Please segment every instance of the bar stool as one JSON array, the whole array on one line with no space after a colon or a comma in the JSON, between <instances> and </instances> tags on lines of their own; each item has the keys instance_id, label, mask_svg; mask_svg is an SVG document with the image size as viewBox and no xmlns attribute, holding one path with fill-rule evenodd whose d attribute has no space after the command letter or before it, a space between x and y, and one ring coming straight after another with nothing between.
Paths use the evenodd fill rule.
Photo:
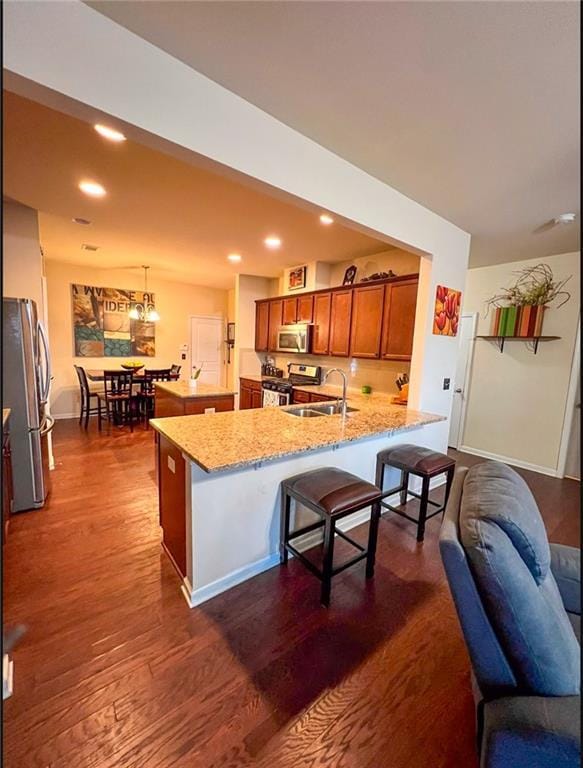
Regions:
<instances>
[{"instance_id":1,"label":"bar stool","mask_svg":"<svg viewBox=\"0 0 583 768\"><path fill-rule=\"evenodd\" d=\"M385 467L393 467L401 470L401 482L400 486L381 493L383 499L396 493L400 493L400 505L406 505L408 494L420 500L419 518L415 518L381 500L381 506L409 520L417 525L417 541L421 543L424 539L426 521L443 512L447 504L455 469L455 461L448 456L423 447L409 444L403 444L377 453L376 472L376 484L382 492L384 478ZM429 498L429 488L431 479L446 472L446 485L444 501L442 505ZM420 495L408 489L409 479L410 474L420 477L422 481L422 488ZM438 508L427 516L428 504Z\"/></svg>"},{"instance_id":2,"label":"bar stool","mask_svg":"<svg viewBox=\"0 0 583 768\"><path fill-rule=\"evenodd\" d=\"M305 472L286 479L282 482L281 509L280 562L286 564L290 552L302 562L322 582L321 593L321 604L329 606L332 577L361 560L366 559L366 579L373 578L380 507L381 492L378 487L338 468L326 467ZM343 517L363 509L371 505L368 545L366 549L336 528L336 522ZM321 571L289 542L293 539L324 526L324 543L323 566ZM290 533L290 510L292 498L319 515L321 520ZM334 540L336 534L359 550L358 554L337 567L333 568Z\"/></svg>"}]
</instances>

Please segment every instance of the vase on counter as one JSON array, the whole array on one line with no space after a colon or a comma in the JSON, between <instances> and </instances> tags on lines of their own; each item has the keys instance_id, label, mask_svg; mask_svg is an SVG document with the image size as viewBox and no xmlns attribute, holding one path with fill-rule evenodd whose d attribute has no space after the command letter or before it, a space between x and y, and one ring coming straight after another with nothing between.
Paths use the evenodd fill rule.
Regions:
<instances>
[{"instance_id":1,"label":"vase on counter","mask_svg":"<svg viewBox=\"0 0 583 768\"><path fill-rule=\"evenodd\" d=\"M196 390L197 388L198 381L197 378L192 378L192 376L189 380L189 388L192 390Z\"/></svg>"}]
</instances>

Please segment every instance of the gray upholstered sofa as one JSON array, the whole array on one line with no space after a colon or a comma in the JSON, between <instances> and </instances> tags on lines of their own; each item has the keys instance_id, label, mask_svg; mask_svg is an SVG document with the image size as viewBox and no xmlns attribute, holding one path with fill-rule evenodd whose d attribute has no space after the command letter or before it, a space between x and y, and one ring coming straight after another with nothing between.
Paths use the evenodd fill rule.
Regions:
<instances>
[{"instance_id":1,"label":"gray upholstered sofa","mask_svg":"<svg viewBox=\"0 0 583 768\"><path fill-rule=\"evenodd\" d=\"M440 551L472 663L477 705L478 737L482 768L560 768L580 766L580 550L549 543L537 505L525 481L509 466L496 462L486 462L457 471L440 534Z\"/></svg>"}]
</instances>

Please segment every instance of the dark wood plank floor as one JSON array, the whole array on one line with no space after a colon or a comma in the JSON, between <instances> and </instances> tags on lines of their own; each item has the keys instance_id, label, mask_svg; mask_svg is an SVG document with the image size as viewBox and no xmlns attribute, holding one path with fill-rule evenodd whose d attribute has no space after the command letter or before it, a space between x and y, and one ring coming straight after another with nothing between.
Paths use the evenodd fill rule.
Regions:
<instances>
[{"instance_id":1,"label":"dark wood plank floor","mask_svg":"<svg viewBox=\"0 0 583 768\"><path fill-rule=\"evenodd\" d=\"M405 768L476 767L468 659L443 574L437 547L438 519L429 522L424 546L416 545L414 528L401 518L382 521L375 581L365 586L362 565L335 578L331 610L318 605L319 583L296 562L267 572L192 611L180 596L178 578L160 549L152 431L114 431L98 436L93 424L86 434L73 421L56 424L53 494L47 508L14 517L4 553L5 621L26 623L29 630L15 651L15 693L4 706L4 755L6 768L193 768L262 767ZM571 545L579 541L579 484L524 472L541 506L552 539Z\"/></svg>"}]
</instances>

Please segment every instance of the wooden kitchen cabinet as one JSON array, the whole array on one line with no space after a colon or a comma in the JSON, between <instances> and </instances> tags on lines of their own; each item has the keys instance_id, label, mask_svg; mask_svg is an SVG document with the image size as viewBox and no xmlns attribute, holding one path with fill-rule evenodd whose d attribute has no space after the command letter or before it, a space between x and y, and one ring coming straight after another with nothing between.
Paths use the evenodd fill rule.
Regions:
<instances>
[{"instance_id":1,"label":"wooden kitchen cabinet","mask_svg":"<svg viewBox=\"0 0 583 768\"><path fill-rule=\"evenodd\" d=\"M353 289L333 292L331 300L329 355L346 357L349 355L350 347L350 337Z\"/></svg>"},{"instance_id":2,"label":"wooden kitchen cabinet","mask_svg":"<svg viewBox=\"0 0 583 768\"><path fill-rule=\"evenodd\" d=\"M269 301L261 301L256 304L255 348L255 350L259 352L264 352L268 351L269 341Z\"/></svg>"},{"instance_id":3,"label":"wooden kitchen cabinet","mask_svg":"<svg viewBox=\"0 0 583 768\"><path fill-rule=\"evenodd\" d=\"M313 319L313 312L314 298L313 294L306 294L308 295L298 296L297 302L296 323L312 323Z\"/></svg>"},{"instance_id":4,"label":"wooden kitchen cabinet","mask_svg":"<svg viewBox=\"0 0 583 768\"><path fill-rule=\"evenodd\" d=\"M162 545L174 566L183 578L186 574L186 509L185 486L185 461L180 450L171 442L157 433L156 437L157 451L157 469L159 496L159 520L162 531Z\"/></svg>"},{"instance_id":5,"label":"wooden kitchen cabinet","mask_svg":"<svg viewBox=\"0 0 583 768\"><path fill-rule=\"evenodd\" d=\"M243 410L262 407L262 389L261 382L255 380L240 378L240 388L239 409Z\"/></svg>"},{"instance_id":6,"label":"wooden kitchen cabinet","mask_svg":"<svg viewBox=\"0 0 583 768\"><path fill-rule=\"evenodd\" d=\"M383 319L383 310L385 291L385 285L370 285L355 288L353 293L350 350L351 357L366 358L379 358L380 354Z\"/></svg>"},{"instance_id":7,"label":"wooden kitchen cabinet","mask_svg":"<svg viewBox=\"0 0 583 768\"><path fill-rule=\"evenodd\" d=\"M295 297L283 299L283 310L282 325L292 325L296 323L297 319L297 298Z\"/></svg>"},{"instance_id":8,"label":"wooden kitchen cabinet","mask_svg":"<svg viewBox=\"0 0 583 768\"><path fill-rule=\"evenodd\" d=\"M385 297L382 332L381 353L382 359L407 361L411 359L417 299L418 279L414 278L408 280L387 284L385 288Z\"/></svg>"},{"instance_id":9,"label":"wooden kitchen cabinet","mask_svg":"<svg viewBox=\"0 0 583 768\"><path fill-rule=\"evenodd\" d=\"M297 404L310 403L310 393L300 390L292 389L292 403Z\"/></svg>"},{"instance_id":10,"label":"wooden kitchen cabinet","mask_svg":"<svg viewBox=\"0 0 583 768\"><path fill-rule=\"evenodd\" d=\"M329 354L330 328L330 322L332 295L331 293L323 293L314 295L313 314L313 319L314 327L313 332L312 353L318 355L318 354L325 355Z\"/></svg>"},{"instance_id":11,"label":"wooden kitchen cabinet","mask_svg":"<svg viewBox=\"0 0 583 768\"><path fill-rule=\"evenodd\" d=\"M282 324L283 314L283 301L279 299L269 301L268 330L268 351L277 351L278 331Z\"/></svg>"}]
</instances>

